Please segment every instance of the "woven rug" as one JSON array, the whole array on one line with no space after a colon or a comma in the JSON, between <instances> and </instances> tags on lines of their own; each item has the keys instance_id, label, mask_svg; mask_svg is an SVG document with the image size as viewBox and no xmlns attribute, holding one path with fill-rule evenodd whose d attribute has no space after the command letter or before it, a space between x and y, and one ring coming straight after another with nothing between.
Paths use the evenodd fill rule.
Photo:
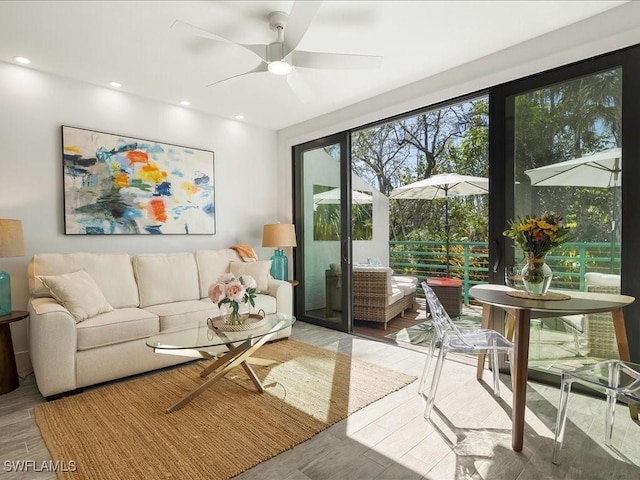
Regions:
<instances>
[{"instance_id":1,"label":"woven rug","mask_svg":"<svg viewBox=\"0 0 640 480\"><path fill-rule=\"evenodd\" d=\"M416 378L342 354L289 339L266 345L258 351L258 357L277 360L276 366L254 368L266 388L264 395L258 393L242 368L238 368L181 409L169 414L165 413L166 408L202 382L198 372L209 362L201 362L124 382L116 383L39 405L35 409L35 418L53 460L65 464L75 461L76 472L58 472L59 479L209 479L227 479L299 444L365 406L411 383Z\"/></svg>"}]
</instances>

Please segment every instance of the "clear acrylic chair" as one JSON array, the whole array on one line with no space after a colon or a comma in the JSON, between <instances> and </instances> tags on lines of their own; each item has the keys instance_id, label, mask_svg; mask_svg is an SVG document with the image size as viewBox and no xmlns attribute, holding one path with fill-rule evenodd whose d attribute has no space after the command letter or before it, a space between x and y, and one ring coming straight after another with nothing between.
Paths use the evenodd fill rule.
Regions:
<instances>
[{"instance_id":1,"label":"clear acrylic chair","mask_svg":"<svg viewBox=\"0 0 640 480\"><path fill-rule=\"evenodd\" d=\"M622 397L633 403L640 403L640 365L618 360L607 360L601 362L563 371L561 377L561 392L556 421L553 455L553 464L560 464L560 452L563 444L568 406L568 399L573 382L577 382L607 394L605 421L605 445L611 445L612 441L614 418L617 399Z\"/></svg>"},{"instance_id":2,"label":"clear acrylic chair","mask_svg":"<svg viewBox=\"0 0 640 480\"><path fill-rule=\"evenodd\" d=\"M419 390L420 394L426 397L427 402L424 415L425 419L429 420L433 407L440 377L446 356L449 351L478 354L489 354L493 376L493 386L495 394L499 396L499 353L508 353L510 357L510 367L512 363L513 344L502 335L494 330L478 328L461 330L454 323L431 288L423 281L422 286L425 293L430 310L435 333L431 341L430 350L426 360ZM427 394L427 383L432 357L434 356L437 348L438 352L435 368Z\"/></svg>"}]
</instances>

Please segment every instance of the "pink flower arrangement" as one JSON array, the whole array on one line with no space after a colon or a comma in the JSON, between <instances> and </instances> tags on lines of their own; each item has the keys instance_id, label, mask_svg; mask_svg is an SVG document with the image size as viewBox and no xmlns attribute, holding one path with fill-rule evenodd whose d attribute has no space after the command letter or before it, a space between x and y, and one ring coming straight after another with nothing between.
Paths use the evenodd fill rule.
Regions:
<instances>
[{"instance_id":1,"label":"pink flower arrangement","mask_svg":"<svg viewBox=\"0 0 640 480\"><path fill-rule=\"evenodd\" d=\"M231 317L238 317L238 312L240 303L248 303L255 308L255 296L257 284L254 278L248 275L243 275L238 279L231 273L225 273L218 278L209 288L208 294L211 301L220 307L227 303L232 310Z\"/></svg>"}]
</instances>

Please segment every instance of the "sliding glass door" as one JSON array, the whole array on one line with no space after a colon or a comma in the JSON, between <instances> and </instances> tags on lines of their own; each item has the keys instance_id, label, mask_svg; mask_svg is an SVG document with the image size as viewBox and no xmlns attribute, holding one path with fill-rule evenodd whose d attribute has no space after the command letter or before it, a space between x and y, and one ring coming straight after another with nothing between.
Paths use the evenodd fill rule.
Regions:
<instances>
[{"instance_id":1,"label":"sliding glass door","mask_svg":"<svg viewBox=\"0 0 640 480\"><path fill-rule=\"evenodd\" d=\"M295 209L296 229L300 237L297 250L296 277L301 279L296 296L296 314L301 320L346 332L350 331L350 290L351 240L350 236L351 210L344 207L349 200L345 192L350 192L350 177L346 175L348 159L348 135L345 133L294 147Z\"/></svg>"},{"instance_id":2,"label":"sliding glass door","mask_svg":"<svg viewBox=\"0 0 640 480\"><path fill-rule=\"evenodd\" d=\"M490 207L493 269L490 275L491 283L502 283L506 271L518 271L524 264L524 253L503 238L502 233L510 220L550 212L561 215L572 228L569 242L554 248L546 258L553 272L551 288L558 290L637 294L639 285L634 272L640 262L632 246L637 243L638 222L624 222L637 216L639 204L632 179L638 168L634 159L639 147L637 130L640 125L640 109L637 87L640 71L635 65L640 51L633 48L496 87L492 92L491 179L494 185ZM529 367L532 378L551 380L561 369L618 357L616 339L610 314L531 320ZM634 304L624 309L632 360L640 354L637 322L631 321L640 309Z\"/></svg>"}]
</instances>

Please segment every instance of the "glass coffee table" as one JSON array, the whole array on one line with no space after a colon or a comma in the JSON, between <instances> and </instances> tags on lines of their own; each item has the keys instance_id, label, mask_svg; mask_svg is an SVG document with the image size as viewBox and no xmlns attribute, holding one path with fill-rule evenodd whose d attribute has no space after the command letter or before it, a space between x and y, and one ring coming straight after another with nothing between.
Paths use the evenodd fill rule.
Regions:
<instances>
[{"instance_id":1,"label":"glass coffee table","mask_svg":"<svg viewBox=\"0 0 640 480\"><path fill-rule=\"evenodd\" d=\"M278 313L266 315L263 321L259 321L255 328L237 331L228 331L208 319L200 320L197 325L186 328L172 329L162 332L147 339L146 344L157 353L208 359L215 360L200 372L202 379L214 374L176 403L168 407L165 412L169 413L182 407L199 395L206 389L222 378L235 367L242 366L260 393L264 393L264 387L250 365L272 365L274 361L252 357L259 348L277 333L293 325L296 320L293 315ZM220 347L228 349L223 354L219 354Z\"/></svg>"}]
</instances>

